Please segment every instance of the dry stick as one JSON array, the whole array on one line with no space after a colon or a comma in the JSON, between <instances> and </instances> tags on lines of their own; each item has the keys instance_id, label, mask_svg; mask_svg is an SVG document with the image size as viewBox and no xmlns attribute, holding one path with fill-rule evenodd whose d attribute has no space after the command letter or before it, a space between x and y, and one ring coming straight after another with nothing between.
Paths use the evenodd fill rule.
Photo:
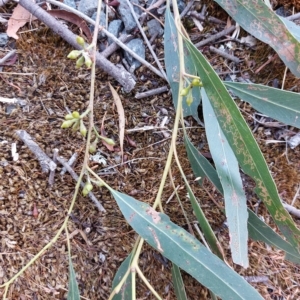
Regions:
<instances>
[{"instance_id":1,"label":"dry stick","mask_svg":"<svg viewBox=\"0 0 300 300\"><path fill-rule=\"evenodd\" d=\"M31 136L24 130L17 130L16 133L18 136L26 145L35 155L37 158L41 166L42 170L42 172L47 173L49 172L49 170L53 171L55 170L57 166L43 151L33 140Z\"/></svg>"},{"instance_id":2,"label":"dry stick","mask_svg":"<svg viewBox=\"0 0 300 300\"><path fill-rule=\"evenodd\" d=\"M51 170L49 176L48 182L51 187L54 183L55 170ZM58 149L54 149L53 152L53 159L54 163L57 163L57 158L59 150Z\"/></svg>"},{"instance_id":3,"label":"dry stick","mask_svg":"<svg viewBox=\"0 0 300 300\"><path fill-rule=\"evenodd\" d=\"M55 18L50 15L44 10L34 3L29 0L20 0L19 4L43 22L56 33L62 37L66 41L76 49L81 50L82 48L76 41L76 35L71 32L70 30L63 26ZM96 64L102 69L117 80L123 87L126 92L130 91L135 87L135 82L132 77L130 73L125 70L126 69L121 70L105 58L100 54L98 53L96 57Z\"/></svg>"},{"instance_id":4,"label":"dry stick","mask_svg":"<svg viewBox=\"0 0 300 300\"><path fill-rule=\"evenodd\" d=\"M284 203L282 203L284 208L291 214L299 218L300 218L300 210L288 204Z\"/></svg>"},{"instance_id":5,"label":"dry stick","mask_svg":"<svg viewBox=\"0 0 300 300\"><path fill-rule=\"evenodd\" d=\"M101 52L101 56L102 55L107 58L108 57L112 54L119 48L121 48L116 43L112 43L112 44L108 46L105 50ZM121 43L126 43L130 41L130 40L134 38L134 36L132 35L123 34L119 37L119 41L123 42Z\"/></svg>"},{"instance_id":6,"label":"dry stick","mask_svg":"<svg viewBox=\"0 0 300 300\"><path fill-rule=\"evenodd\" d=\"M167 86L165 86L155 89L150 90L142 93L137 93L135 96L136 99L140 99L151 96L165 92L169 90Z\"/></svg>"},{"instance_id":7,"label":"dry stick","mask_svg":"<svg viewBox=\"0 0 300 300\"><path fill-rule=\"evenodd\" d=\"M13 56L16 52L16 50L11 50L10 52L6 54L3 58L0 59L0 65L3 64Z\"/></svg>"},{"instance_id":8,"label":"dry stick","mask_svg":"<svg viewBox=\"0 0 300 300\"><path fill-rule=\"evenodd\" d=\"M194 17L201 21L206 21L206 17L201 13L197 13L196 11L193 11L189 13L189 16ZM227 23L214 17L208 17L207 20L208 21L212 23L223 25Z\"/></svg>"},{"instance_id":9,"label":"dry stick","mask_svg":"<svg viewBox=\"0 0 300 300\"><path fill-rule=\"evenodd\" d=\"M78 156L78 154L79 153L75 152L68 161L69 162L67 162L70 167L72 167L76 160ZM61 176L65 174L66 170L67 171L65 167L62 168L64 169L62 169L60 174Z\"/></svg>"},{"instance_id":10,"label":"dry stick","mask_svg":"<svg viewBox=\"0 0 300 300\"><path fill-rule=\"evenodd\" d=\"M209 47L210 51L211 51L224 57L225 58L226 58L238 64L239 62L240 64L240 59L233 55L227 53L212 46Z\"/></svg>"},{"instance_id":11,"label":"dry stick","mask_svg":"<svg viewBox=\"0 0 300 300\"><path fill-rule=\"evenodd\" d=\"M63 157L59 156L57 157L57 161L63 165L75 181L77 182L79 177L70 166L66 160ZM104 208L100 203L92 192L89 192L88 195L89 197L94 203L99 210L99 211L103 212L107 212L106 211ZM83 187L86 185L82 182L80 182L81 187Z\"/></svg>"},{"instance_id":12,"label":"dry stick","mask_svg":"<svg viewBox=\"0 0 300 300\"><path fill-rule=\"evenodd\" d=\"M300 18L300 13L298 13L293 15L292 15L286 18L288 20L292 21Z\"/></svg>"},{"instance_id":13,"label":"dry stick","mask_svg":"<svg viewBox=\"0 0 300 300\"><path fill-rule=\"evenodd\" d=\"M187 5L180 15L180 19L182 19L189 11L193 5L195 1L196 0L191 0Z\"/></svg>"},{"instance_id":14,"label":"dry stick","mask_svg":"<svg viewBox=\"0 0 300 300\"><path fill-rule=\"evenodd\" d=\"M159 76L159 77L164 78L164 77L159 70L158 70L150 64L150 63L143 59L133 51L121 42L119 41L120 40L104 28L102 26L98 25L99 29L108 37L110 38L124 50L127 52L134 58L140 62L148 68L153 72ZM47 2L51 3L57 6L65 9L77 15L89 23L95 26L96 26L96 22L82 13L62 3L55 0L47 0Z\"/></svg>"},{"instance_id":15,"label":"dry stick","mask_svg":"<svg viewBox=\"0 0 300 300\"><path fill-rule=\"evenodd\" d=\"M168 81L167 79L167 75L166 75L162 66L151 46L151 45L137 17L136 16L135 12L132 5L129 0L126 0L127 4L129 7L132 15L147 45L160 71L163 75L165 80Z\"/></svg>"},{"instance_id":16,"label":"dry stick","mask_svg":"<svg viewBox=\"0 0 300 300\"><path fill-rule=\"evenodd\" d=\"M233 25L228 28L225 29L218 33L213 35L206 39L196 44L195 43L195 47L199 48L222 37L234 31L236 27L236 26Z\"/></svg>"}]
</instances>

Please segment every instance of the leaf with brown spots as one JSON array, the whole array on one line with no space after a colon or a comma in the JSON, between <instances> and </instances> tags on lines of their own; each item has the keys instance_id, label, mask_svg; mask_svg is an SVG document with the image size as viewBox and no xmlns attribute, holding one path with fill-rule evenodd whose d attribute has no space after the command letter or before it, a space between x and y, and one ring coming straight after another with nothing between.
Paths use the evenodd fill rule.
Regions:
<instances>
[{"instance_id":1,"label":"leaf with brown spots","mask_svg":"<svg viewBox=\"0 0 300 300\"><path fill-rule=\"evenodd\" d=\"M236 0L215 0L242 28L250 33L258 39L271 46L278 54L282 60L295 76L300 77L300 44L286 26L279 16L274 12L261 0L250 1Z\"/></svg>"}]
</instances>

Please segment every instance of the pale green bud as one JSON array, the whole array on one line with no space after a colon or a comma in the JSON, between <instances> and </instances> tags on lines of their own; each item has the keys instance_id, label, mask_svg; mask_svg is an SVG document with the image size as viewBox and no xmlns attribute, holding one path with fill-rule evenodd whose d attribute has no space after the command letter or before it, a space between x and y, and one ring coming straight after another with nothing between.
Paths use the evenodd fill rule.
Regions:
<instances>
[{"instance_id":1,"label":"pale green bud","mask_svg":"<svg viewBox=\"0 0 300 300\"><path fill-rule=\"evenodd\" d=\"M75 59L79 57L80 54L81 56L82 51L76 50L72 50L68 55L67 57L70 59Z\"/></svg>"},{"instance_id":2,"label":"pale green bud","mask_svg":"<svg viewBox=\"0 0 300 300\"><path fill-rule=\"evenodd\" d=\"M65 116L65 120L70 120L74 119L73 115L72 114L68 114L66 115Z\"/></svg>"},{"instance_id":3,"label":"pale green bud","mask_svg":"<svg viewBox=\"0 0 300 300\"><path fill-rule=\"evenodd\" d=\"M80 132L83 137L86 137L87 131L87 129L85 125L84 124L83 120L80 120Z\"/></svg>"},{"instance_id":4,"label":"pale green bud","mask_svg":"<svg viewBox=\"0 0 300 300\"><path fill-rule=\"evenodd\" d=\"M193 86L191 87L202 87L203 85L201 80L199 79L201 78L194 78L192 81L191 85Z\"/></svg>"},{"instance_id":5,"label":"pale green bud","mask_svg":"<svg viewBox=\"0 0 300 300\"><path fill-rule=\"evenodd\" d=\"M72 119L73 120L67 120L62 123L61 128L68 128L72 126L76 120Z\"/></svg>"},{"instance_id":6,"label":"pale green bud","mask_svg":"<svg viewBox=\"0 0 300 300\"><path fill-rule=\"evenodd\" d=\"M96 152L97 148L98 138L97 138L90 144L89 151L91 154L92 154Z\"/></svg>"},{"instance_id":7,"label":"pale green bud","mask_svg":"<svg viewBox=\"0 0 300 300\"><path fill-rule=\"evenodd\" d=\"M85 60L84 56L81 56L76 62L76 68L79 68L84 64Z\"/></svg>"},{"instance_id":8,"label":"pale green bud","mask_svg":"<svg viewBox=\"0 0 300 300\"><path fill-rule=\"evenodd\" d=\"M101 139L107 143L109 145L115 146L115 141L112 139L104 137L101 137Z\"/></svg>"},{"instance_id":9,"label":"pale green bud","mask_svg":"<svg viewBox=\"0 0 300 300\"><path fill-rule=\"evenodd\" d=\"M93 189L93 185L92 184L88 182L89 183L86 183L82 191L83 196L85 196Z\"/></svg>"},{"instance_id":10,"label":"pale green bud","mask_svg":"<svg viewBox=\"0 0 300 300\"><path fill-rule=\"evenodd\" d=\"M192 93L189 93L186 99L186 102L189 107L192 103L193 101L193 98Z\"/></svg>"},{"instance_id":11,"label":"pale green bud","mask_svg":"<svg viewBox=\"0 0 300 300\"><path fill-rule=\"evenodd\" d=\"M84 47L85 43L84 39L82 37L78 36L76 37L76 41L80 46Z\"/></svg>"},{"instance_id":12,"label":"pale green bud","mask_svg":"<svg viewBox=\"0 0 300 300\"><path fill-rule=\"evenodd\" d=\"M181 96L186 96L190 90L190 87L188 87L183 89L182 89L180 93Z\"/></svg>"},{"instance_id":13,"label":"pale green bud","mask_svg":"<svg viewBox=\"0 0 300 300\"><path fill-rule=\"evenodd\" d=\"M75 111L73 112L72 113L73 118L74 118L78 119L80 116L79 112Z\"/></svg>"}]
</instances>

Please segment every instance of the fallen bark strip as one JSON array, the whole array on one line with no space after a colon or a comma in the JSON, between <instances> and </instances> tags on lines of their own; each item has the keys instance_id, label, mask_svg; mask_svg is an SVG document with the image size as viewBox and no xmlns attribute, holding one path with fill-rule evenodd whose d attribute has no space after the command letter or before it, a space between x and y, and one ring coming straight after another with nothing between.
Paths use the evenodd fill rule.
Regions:
<instances>
[{"instance_id":1,"label":"fallen bark strip","mask_svg":"<svg viewBox=\"0 0 300 300\"><path fill-rule=\"evenodd\" d=\"M44 10L34 3L29 0L20 0L19 4L44 23L56 33L59 35L73 47L78 50L82 50L82 48L76 41L76 35L71 32L70 30L63 26L55 18L50 15ZM123 87L125 92L130 92L134 87L136 83L131 74L124 69L119 68L113 64L99 53L96 53L96 65L102 69L108 74L117 80Z\"/></svg>"},{"instance_id":2,"label":"fallen bark strip","mask_svg":"<svg viewBox=\"0 0 300 300\"><path fill-rule=\"evenodd\" d=\"M284 208L291 214L298 218L300 218L300 210L288 204L284 203L282 203Z\"/></svg>"},{"instance_id":3,"label":"fallen bark strip","mask_svg":"<svg viewBox=\"0 0 300 300\"><path fill-rule=\"evenodd\" d=\"M241 62L239 58L235 56L225 52L212 46L209 47L210 51L211 51L224 57L225 58L230 60L237 64Z\"/></svg>"},{"instance_id":4,"label":"fallen bark strip","mask_svg":"<svg viewBox=\"0 0 300 300\"><path fill-rule=\"evenodd\" d=\"M57 159L57 161L63 165L75 181L78 182L79 177L64 158L60 156L58 156ZM103 207L92 192L89 192L88 195L89 197L94 203L98 209L98 210L102 212L106 212L105 208ZM82 182L80 182L81 187L84 187L85 184Z\"/></svg>"},{"instance_id":5,"label":"fallen bark strip","mask_svg":"<svg viewBox=\"0 0 300 300\"><path fill-rule=\"evenodd\" d=\"M33 153L34 153L38 160L41 166L43 174L44 173L48 173L50 171L48 170L53 171L55 170L57 166L43 151L38 145L38 144L34 142L31 136L24 130L17 130L16 133L18 136Z\"/></svg>"}]
</instances>

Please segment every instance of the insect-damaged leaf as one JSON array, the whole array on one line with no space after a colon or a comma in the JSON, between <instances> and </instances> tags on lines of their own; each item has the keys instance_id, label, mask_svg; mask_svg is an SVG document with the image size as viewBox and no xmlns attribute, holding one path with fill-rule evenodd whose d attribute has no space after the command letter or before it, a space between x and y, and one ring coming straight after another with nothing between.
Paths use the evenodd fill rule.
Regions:
<instances>
[{"instance_id":1,"label":"insect-damaged leaf","mask_svg":"<svg viewBox=\"0 0 300 300\"><path fill-rule=\"evenodd\" d=\"M297 40L287 28L282 20L261 0L250 1L234 0L215 0L239 25L258 39L271 46L278 54L285 64L295 76L300 77L300 44Z\"/></svg>"},{"instance_id":2,"label":"insect-damaged leaf","mask_svg":"<svg viewBox=\"0 0 300 300\"><path fill-rule=\"evenodd\" d=\"M155 212L150 206L126 195L109 188L125 218L132 227L146 242L159 251L166 257L195 278L218 296L225 299L263 299L256 290L252 287L242 278L230 268L225 263L212 253L195 238L182 228L171 222L168 216L162 213Z\"/></svg>"},{"instance_id":3,"label":"insect-damaged leaf","mask_svg":"<svg viewBox=\"0 0 300 300\"><path fill-rule=\"evenodd\" d=\"M262 201L263 201L274 220L286 238L294 247L298 248L298 244L300 239L300 233L292 219L283 206L279 197L276 186L263 156L246 122L243 118L236 104L230 96L224 85L221 81L218 76L202 54L188 41L186 42L189 49L198 72L201 78L207 95L218 119L218 122L236 157L243 171L255 180L256 186L255 191Z\"/></svg>"}]
</instances>

